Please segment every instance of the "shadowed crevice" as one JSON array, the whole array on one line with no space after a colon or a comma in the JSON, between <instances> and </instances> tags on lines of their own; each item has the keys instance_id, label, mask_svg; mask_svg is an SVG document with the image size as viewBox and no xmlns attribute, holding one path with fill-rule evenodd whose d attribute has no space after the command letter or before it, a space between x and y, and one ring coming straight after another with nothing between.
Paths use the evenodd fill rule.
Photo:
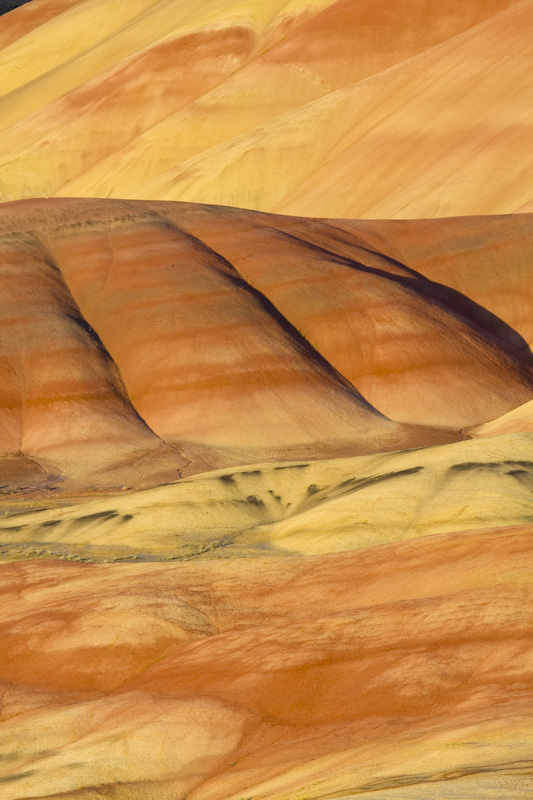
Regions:
<instances>
[{"instance_id":1,"label":"shadowed crevice","mask_svg":"<svg viewBox=\"0 0 533 800\"><path fill-rule=\"evenodd\" d=\"M333 366L278 309L268 297L246 280L232 263L206 243L184 228L153 211L153 216L161 226L188 239L196 249L208 258L210 268L217 269L220 274L237 288L252 297L254 302L281 328L299 354L303 356L306 361L313 363L346 394L359 402L378 417L385 419L389 419L372 406L344 376L336 370ZM146 214L146 221L150 221L150 215Z\"/></svg>"},{"instance_id":2,"label":"shadowed crevice","mask_svg":"<svg viewBox=\"0 0 533 800\"><path fill-rule=\"evenodd\" d=\"M82 333L83 338L88 337L98 354L99 358L103 361L105 372L114 391L124 405L125 410L131 417L131 422L136 422L161 443L169 444L154 432L132 404L119 368L104 344L98 333L84 316L74 297L64 274L60 266L49 251L45 243L40 239L35 238L35 242L39 246L42 256L42 262L56 273L54 277L60 286L69 308L63 312L63 316L76 326ZM169 446L177 450L173 445Z\"/></svg>"},{"instance_id":3,"label":"shadowed crevice","mask_svg":"<svg viewBox=\"0 0 533 800\"><path fill-rule=\"evenodd\" d=\"M0 16L6 14L15 9L31 1L29 0L0 0Z\"/></svg>"},{"instance_id":4,"label":"shadowed crevice","mask_svg":"<svg viewBox=\"0 0 533 800\"><path fill-rule=\"evenodd\" d=\"M353 244L373 257L382 260L387 264L406 273L405 275L398 275L340 254L314 242L303 236L276 229L266 227L262 229L269 231L274 235L292 240L299 246L307 247L312 251L342 266L379 277L397 284L408 291L423 297L432 299L438 307L488 338L508 355L517 359L527 368L533 371L533 354L527 342L518 332L499 317L467 296L454 289L431 280L412 268L391 257L370 248L355 236L349 244ZM533 375L529 376L533 382Z\"/></svg>"}]
</instances>

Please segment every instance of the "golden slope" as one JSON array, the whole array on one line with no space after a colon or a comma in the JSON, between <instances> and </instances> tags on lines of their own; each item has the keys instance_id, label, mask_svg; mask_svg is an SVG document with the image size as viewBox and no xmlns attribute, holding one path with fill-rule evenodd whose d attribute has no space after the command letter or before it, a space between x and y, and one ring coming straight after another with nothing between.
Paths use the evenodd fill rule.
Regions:
<instances>
[{"instance_id":1,"label":"golden slope","mask_svg":"<svg viewBox=\"0 0 533 800\"><path fill-rule=\"evenodd\" d=\"M533 15L533 4L528 0L435 48L355 86L331 94L192 159L148 183L133 195L220 203L298 214L333 217L424 217L513 211L530 196L530 116L531 98L529 29ZM504 77L495 82L495 73Z\"/></svg>"},{"instance_id":2,"label":"golden slope","mask_svg":"<svg viewBox=\"0 0 533 800\"><path fill-rule=\"evenodd\" d=\"M390 213L378 210L386 197L393 201L392 181L410 196L421 173L428 177L431 146L439 148L436 169L448 170L456 152L454 141L441 148L453 125L459 149L474 148L510 115L518 126L527 106L527 64L526 50L508 29L508 17L526 36L528 5L510 0L448 4L445 15L440 6L412 1L353 4L344 0L256 4L253 8L235 3L208 3L196 12L177 0L152 2L143 13L129 4L130 23L115 14L115 33L102 39L102 2L87 0L28 34L41 39L29 60L24 37L9 46L5 65L19 63L11 92L0 100L0 116L4 123L1 194L6 199L46 194L189 199L269 209L283 202L280 209L332 216L408 215L396 204ZM48 60L68 53L60 43L50 57L48 39L76 29L79 16L95 45L77 54L75 41L68 40L74 58L46 71ZM470 213L477 192L463 210L464 179L460 175L432 214ZM382 158L373 148L387 132L381 129L385 115L404 138ZM482 82L487 60L495 71L505 52L505 79L493 90L484 90ZM517 203L499 193L500 205L488 197L480 211L515 211ZM319 172L337 152L341 175L332 161L336 201ZM524 163L509 172L516 195L527 174ZM428 215L422 202L432 203L429 181L411 215ZM317 200L312 187L297 187L317 172ZM509 127L500 133L507 151L514 133ZM21 87L28 69L43 73ZM469 138L475 114L480 129ZM449 89L442 89L443 76L450 80ZM372 141L364 138L377 125ZM434 107L435 133L431 128ZM295 192L294 202L285 195Z\"/></svg>"},{"instance_id":3,"label":"golden slope","mask_svg":"<svg viewBox=\"0 0 533 800\"><path fill-rule=\"evenodd\" d=\"M472 440L444 446L357 458L287 464L259 464L206 474L142 492L91 500L74 506L10 515L1 522L4 559L38 556L96 560L174 558L224 558L265 553L309 555L355 549L444 532L526 524L532 523L531 489L533 484L532 437L525 433Z\"/></svg>"},{"instance_id":4,"label":"golden slope","mask_svg":"<svg viewBox=\"0 0 533 800\"><path fill-rule=\"evenodd\" d=\"M326 221L283 217L210 206L134 201L56 199L3 204L0 209L3 248L2 449L9 473L31 466L22 454L54 475L85 474L86 485L145 486L205 469L274 459L327 458L417 447L464 438L461 429L494 419L529 401L533 392L533 359L527 346L533 309L530 250L533 229L531 216L402 222Z\"/></svg>"},{"instance_id":5,"label":"golden slope","mask_svg":"<svg viewBox=\"0 0 533 800\"><path fill-rule=\"evenodd\" d=\"M43 22L2 50L0 54L0 96L8 95L27 84L31 84L48 72L53 73L59 68L70 62L85 51L89 51L97 44L109 36L113 36L148 7L153 6L157 0L132 0L128 5L118 0L108 0L107 7L108 14L105 27L95 25L95 17L100 11L98 0L84 0ZM9 116L2 120L3 127L9 120ZM41 100L46 101L47 96L45 91ZM47 43L46 49L42 46L45 39ZM70 88L68 82L63 90Z\"/></svg>"},{"instance_id":6,"label":"golden slope","mask_svg":"<svg viewBox=\"0 0 533 800\"><path fill-rule=\"evenodd\" d=\"M533 209L533 199L530 199L525 203L520 206L520 207L516 209L516 212L520 213L524 213L531 212Z\"/></svg>"},{"instance_id":7,"label":"golden slope","mask_svg":"<svg viewBox=\"0 0 533 800\"><path fill-rule=\"evenodd\" d=\"M444 17L436 6L405 1L400 16L397 3L388 1L376 5L335 2L276 44L260 48L258 55L216 87L141 135L125 148L112 154L64 186L59 193L63 195L108 196L139 196L139 189L152 177L211 148L291 110L352 84L415 55L475 24L509 3L456 5ZM269 178L275 182L280 178L273 175Z\"/></svg>"},{"instance_id":8,"label":"golden slope","mask_svg":"<svg viewBox=\"0 0 533 800\"><path fill-rule=\"evenodd\" d=\"M0 47L4 48L56 17L64 13L74 6L85 1L83 0L32 0L31 4L27 4L11 11L8 16L3 15L0 31Z\"/></svg>"},{"instance_id":9,"label":"golden slope","mask_svg":"<svg viewBox=\"0 0 533 800\"><path fill-rule=\"evenodd\" d=\"M246 560L176 565L81 565L38 562L0 566L2 601L0 671L2 682L1 771L3 800L57 796L95 800L103 795L141 800L189 795L200 800L350 796L409 799L450 796L473 799L528 798L532 771L531 529L444 535L346 554L306 558Z\"/></svg>"},{"instance_id":10,"label":"golden slope","mask_svg":"<svg viewBox=\"0 0 533 800\"><path fill-rule=\"evenodd\" d=\"M294 16L298 21L315 6L324 5L328 0L308 0L287 4L286 0L273 0L269 4L223 3L212 0L195 9L180 0L138 0L133 5L116 0L119 13L110 24L102 25L102 18L108 20L109 4L98 0L87 0L9 46L4 53L4 75L0 72L6 94L0 101L1 129L17 128L5 131L5 199L51 193L54 187L86 168L91 162L124 145L141 132L211 88L240 67L261 44L264 34L270 42L290 30ZM12 171L7 165L15 162L11 147L21 147L25 150L24 163L28 169ZM41 161L46 158L48 170L35 169L36 148ZM39 176L47 179L39 189L26 190ZM18 173L19 186L10 190L11 179ZM71 157L66 159L65 146L70 141ZM50 53L50 39L57 40L57 47Z\"/></svg>"},{"instance_id":11,"label":"golden slope","mask_svg":"<svg viewBox=\"0 0 533 800\"><path fill-rule=\"evenodd\" d=\"M491 436L514 432L533 432L533 400L526 403L495 419L466 430L470 435L477 436Z\"/></svg>"}]
</instances>

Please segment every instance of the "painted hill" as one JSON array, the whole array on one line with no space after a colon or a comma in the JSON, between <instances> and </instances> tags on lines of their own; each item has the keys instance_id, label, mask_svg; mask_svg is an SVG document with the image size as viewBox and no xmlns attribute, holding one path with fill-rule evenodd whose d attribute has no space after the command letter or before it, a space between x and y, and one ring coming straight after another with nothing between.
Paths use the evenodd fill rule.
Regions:
<instances>
[{"instance_id":1,"label":"painted hill","mask_svg":"<svg viewBox=\"0 0 533 800\"><path fill-rule=\"evenodd\" d=\"M257 4L204 2L196 9L177 0L35 0L5 16L0 33L0 116L2 132L0 198L5 200L48 195L152 198L217 203L285 213L333 217L434 217L526 211L533 195L529 130L532 0L476 0L445 5L414 0L351 3L346 0L271 0Z\"/></svg>"},{"instance_id":2,"label":"painted hill","mask_svg":"<svg viewBox=\"0 0 533 800\"><path fill-rule=\"evenodd\" d=\"M533 795L533 504L533 169L531 143L533 0L201 0L32 0L0 17L0 724L0 800L465 800L529 800Z\"/></svg>"},{"instance_id":3,"label":"painted hill","mask_svg":"<svg viewBox=\"0 0 533 800\"><path fill-rule=\"evenodd\" d=\"M394 453L343 459L257 464L211 472L143 491L71 502L63 507L33 507L27 512L14 510L0 522L0 558L8 560L32 557L100 561L236 558L265 555L317 555L377 546L406 539L464 530L484 530L531 524L531 488L533 484L533 436L523 432Z\"/></svg>"},{"instance_id":4,"label":"painted hill","mask_svg":"<svg viewBox=\"0 0 533 800\"><path fill-rule=\"evenodd\" d=\"M103 796L136 798L189 796L202 800L349 797L413 800L451 796L478 800L528 797L531 777L532 603L531 590L531 526L497 531L438 535L353 552L303 558L266 558L174 564L96 565L35 561L0 565L2 714L0 730L2 799L53 797L90 800Z\"/></svg>"},{"instance_id":5,"label":"painted hill","mask_svg":"<svg viewBox=\"0 0 533 800\"><path fill-rule=\"evenodd\" d=\"M460 439L462 428L482 424L530 400L533 389L533 359L527 345L532 306L530 248L533 220L528 214L496 219L489 235L485 219L439 222L374 223L286 218L224 208L167 203L84 200L42 200L0 206L2 261L2 446L8 490L13 481L29 490L54 485L62 475L85 486L152 485L209 468L275 459L324 458L404 449ZM516 259L511 278L506 266L509 250ZM454 287L456 260L464 282ZM505 293L511 282L514 290L507 303ZM484 279L476 284L482 259ZM489 245L494 261L485 259Z\"/></svg>"},{"instance_id":6,"label":"painted hill","mask_svg":"<svg viewBox=\"0 0 533 800\"><path fill-rule=\"evenodd\" d=\"M412 221L329 220L264 214L225 207L149 201L50 199L0 205L1 324L0 593L0 796L5 800L60 797L75 800L174 798L186 794L198 800L299 800L360 796L383 800L424 800L449 796L470 800L529 799L533 759L531 603L533 446L527 422L533 387L531 246L533 217L527 214Z\"/></svg>"}]
</instances>

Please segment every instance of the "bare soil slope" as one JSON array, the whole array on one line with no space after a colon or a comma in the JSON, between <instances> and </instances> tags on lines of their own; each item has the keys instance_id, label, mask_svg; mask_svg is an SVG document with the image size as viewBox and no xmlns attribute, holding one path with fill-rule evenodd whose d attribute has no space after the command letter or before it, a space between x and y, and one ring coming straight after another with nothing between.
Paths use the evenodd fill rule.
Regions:
<instances>
[{"instance_id":1,"label":"bare soil slope","mask_svg":"<svg viewBox=\"0 0 533 800\"><path fill-rule=\"evenodd\" d=\"M413 800L451 796L479 800L529 797L532 763L532 662L531 531L531 527L434 536L355 552L293 559L253 559L195 564L81 565L39 561L1 565L1 631L0 678L2 682L2 800L53 797L90 800L100 797L173 798L186 794L197 800L215 800L349 797Z\"/></svg>"},{"instance_id":2,"label":"bare soil slope","mask_svg":"<svg viewBox=\"0 0 533 800\"><path fill-rule=\"evenodd\" d=\"M529 401L533 390L533 358L527 344L533 303L529 251L533 228L530 215L496 218L490 231L484 219L458 220L428 222L354 222L288 218L224 208L144 201L42 200L0 206L2 261L2 451L8 465L34 464L40 475L77 477L81 485L153 485L212 467L282 458L322 458L398 450L460 439L462 429L487 422Z\"/></svg>"},{"instance_id":3,"label":"bare soil slope","mask_svg":"<svg viewBox=\"0 0 533 800\"><path fill-rule=\"evenodd\" d=\"M532 0L476 0L442 3L419 0L368 0L356 3L339 0L274 0L253 4L232 0L203 2L197 9L179 0L34 0L6 16L0 34L0 127L2 134L0 198L6 200L38 196L130 197L211 202L293 214L334 217L431 217L526 210L533 194L531 179L531 46Z\"/></svg>"}]
</instances>

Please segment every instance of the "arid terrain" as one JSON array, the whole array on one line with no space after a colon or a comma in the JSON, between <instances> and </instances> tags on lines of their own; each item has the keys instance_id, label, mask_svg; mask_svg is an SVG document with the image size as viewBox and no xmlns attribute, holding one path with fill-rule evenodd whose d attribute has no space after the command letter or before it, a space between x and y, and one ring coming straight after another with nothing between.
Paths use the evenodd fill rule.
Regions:
<instances>
[{"instance_id":1,"label":"arid terrain","mask_svg":"<svg viewBox=\"0 0 533 800\"><path fill-rule=\"evenodd\" d=\"M201 0L33 0L0 16L0 793L3 800L526 800L533 797L533 215L531 87L533 0L363 0Z\"/></svg>"},{"instance_id":2,"label":"arid terrain","mask_svg":"<svg viewBox=\"0 0 533 800\"><path fill-rule=\"evenodd\" d=\"M533 0L427 0L203 0L194 4L180 0L35 0L3 18L0 27L0 200L50 196L114 197L213 203L298 215L362 218L417 218L533 211L531 124L533 51L530 32L533 24Z\"/></svg>"},{"instance_id":3,"label":"arid terrain","mask_svg":"<svg viewBox=\"0 0 533 800\"><path fill-rule=\"evenodd\" d=\"M400 222L292 218L214 206L146 201L59 199L10 202L0 208L2 267L2 516L1 521L3 727L2 797L163 798L317 797L365 794L379 798L528 797L533 754L531 707L533 673L531 569L533 454L532 264L533 214Z\"/></svg>"}]
</instances>

